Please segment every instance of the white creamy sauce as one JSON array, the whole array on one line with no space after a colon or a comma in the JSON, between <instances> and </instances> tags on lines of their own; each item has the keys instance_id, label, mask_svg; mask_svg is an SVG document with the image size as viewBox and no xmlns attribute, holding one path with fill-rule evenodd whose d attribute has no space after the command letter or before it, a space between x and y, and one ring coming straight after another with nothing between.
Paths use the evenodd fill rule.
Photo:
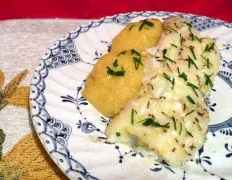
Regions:
<instances>
[{"instance_id":1,"label":"white creamy sauce","mask_svg":"<svg viewBox=\"0 0 232 180\"><path fill-rule=\"evenodd\" d=\"M139 98L130 101L120 114L113 119L106 131L110 141L117 142L122 142L135 143L149 148L162 159L174 166L182 164L194 154L197 149L203 144L207 131L209 119L208 110L204 100L204 95L210 91L212 87L212 83L218 70L219 62L218 50L214 42L211 38L201 38L192 26L182 19L176 17L172 17L167 19L164 23L165 28L157 47L147 50L154 56L144 69L145 75L143 89ZM115 133L120 134L118 137Z\"/></svg>"}]
</instances>

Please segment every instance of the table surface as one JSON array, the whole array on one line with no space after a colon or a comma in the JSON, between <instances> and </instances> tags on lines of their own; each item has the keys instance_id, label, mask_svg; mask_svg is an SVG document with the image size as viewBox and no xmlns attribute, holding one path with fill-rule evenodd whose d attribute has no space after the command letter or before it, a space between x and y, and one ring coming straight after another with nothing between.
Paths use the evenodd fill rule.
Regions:
<instances>
[{"instance_id":1,"label":"table surface","mask_svg":"<svg viewBox=\"0 0 232 180\"><path fill-rule=\"evenodd\" d=\"M6 19L39 18L62 18L85 19L100 18L109 15L134 11L146 11L150 10L155 11L165 11L190 13L200 15L202 15L227 21L232 22L232 0L194 0L190 1L176 0L133 0L107 0L109 1L101 0L84 0L86 1L71 0L67 1L63 0L48 0L50 1L44 0L35 1L27 0L0 0L0 20Z\"/></svg>"}]
</instances>

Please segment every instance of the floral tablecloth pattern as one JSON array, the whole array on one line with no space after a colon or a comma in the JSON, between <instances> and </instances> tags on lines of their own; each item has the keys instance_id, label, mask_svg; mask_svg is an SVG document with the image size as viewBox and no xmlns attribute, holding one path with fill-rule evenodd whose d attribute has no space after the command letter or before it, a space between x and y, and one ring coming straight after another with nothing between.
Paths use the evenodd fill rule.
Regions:
<instances>
[{"instance_id":1,"label":"floral tablecloth pattern","mask_svg":"<svg viewBox=\"0 0 232 180\"><path fill-rule=\"evenodd\" d=\"M28 100L30 80L34 70L38 64L38 61L42 56L48 47L57 39L66 33L87 22L84 20L47 19L47 20L26 20L15 20L1 21L0 24L0 103L0 179L67 179L52 161L42 146L33 128L30 117Z\"/></svg>"}]
</instances>

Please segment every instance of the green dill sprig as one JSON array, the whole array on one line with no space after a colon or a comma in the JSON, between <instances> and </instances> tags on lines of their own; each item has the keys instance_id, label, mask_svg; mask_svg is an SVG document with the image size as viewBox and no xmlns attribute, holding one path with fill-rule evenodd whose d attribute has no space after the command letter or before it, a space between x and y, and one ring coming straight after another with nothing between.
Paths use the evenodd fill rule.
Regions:
<instances>
[{"instance_id":1,"label":"green dill sprig","mask_svg":"<svg viewBox=\"0 0 232 180\"><path fill-rule=\"evenodd\" d=\"M134 119L135 117L134 118L135 114L137 114L137 111L134 109L132 109L131 112L131 124L134 124Z\"/></svg>"},{"instance_id":2,"label":"green dill sprig","mask_svg":"<svg viewBox=\"0 0 232 180\"><path fill-rule=\"evenodd\" d=\"M171 42L171 46L175 47L176 49L178 46L172 43Z\"/></svg>"},{"instance_id":3,"label":"green dill sprig","mask_svg":"<svg viewBox=\"0 0 232 180\"><path fill-rule=\"evenodd\" d=\"M134 24L130 26L129 29L130 30L131 30L136 26Z\"/></svg>"},{"instance_id":4,"label":"green dill sprig","mask_svg":"<svg viewBox=\"0 0 232 180\"><path fill-rule=\"evenodd\" d=\"M190 132L186 130L186 132L189 136L193 137L193 136Z\"/></svg>"},{"instance_id":5,"label":"green dill sprig","mask_svg":"<svg viewBox=\"0 0 232 180\"><path fill-rule=\"evenodd\" d=\"M195 110L192 110L186 114L185 113L185 117L193 113Z\"/></svg>"},{"instance_id":6,"label":"green dill sprig","mask_svg":"<svg viewBox=\"0 0 232 180\"><path fill-rule=\"evenodd\" d=\"M182 129L182 123L180 121L180 126L179 135L181 135Z\"/></svg>"},{"instance_id":7,"label":"green dill sprig","mask_svg":"<svg viewBox=\"0 0 232 180\"><path fill-rule=\"evenodd\" d=\"M213 74L213 73L209 75L205 73L204 75L205 77L205 85L209 85L211 88L212 90L213 84L213 83L211 79L210 79Z\"/></svg>"},{"instance_id":8,"label":"green dill sprig","mask_svg":"<svg viewBox=\"0 0 232 180\"><path fill-rule=\"evenodd\" d=\"M178 31L170 26L168 26L166 27L177 33L178 35Z\"/></svg>"},{"instance_id":9,"label":"green dill sprig","mask_svg":"<svg viewBox=\"0 0 232 180\"><path fill-rule=\"evenodd\" d=\"M147 118L143 120L142 125L147 127L148 126L156 127L161 128L169 128L169 123L168 123L164 125L161 124L154 120L156 119L153 118Z\"/></svg>"},{"instance_id":10,"label":"green dill sprig","mask_svg":"<svg viewBox=\"0 0 232 180\"><path fill-rule=\"evenodd\" d=\"M115 56L117 57L121 55L124 55L128 52L125 50L123 51L122 51Z\"/></svg>"},{"instance_id":11,"label":"green dill sprig","mask_svg":"<svg viewBox=\"0 0 232 180\"><path fill-rule=\"evenodd\" d=\"M195 91L199 88L197 86L189 82L188 81L187 86L188 86L192 89L196 96L199 97L198 93Z\"/></svg>"},{"instance_id":12,"label":"green dill sprig","mask_svg":"<svg viewBox=\"0 0 232 180\"><path fill-rule=\"evenodd\" d=\"M212 44L207 44L204 50L204 52L209 52L215 49L214 48L215 43L210 43Z\"/></svg>"},{"instance_id":13,"label":"green dill sprig","mask_svg":"<svg viewBox=\"0 0 232 180\"><path fill-rule=\"evenodd\" d=\"M208 69L213 66L211 62L210 64L209 58L202 55L203 60L204 58L205 64L203 66L208 68Z\"/></svg>"},{"instance_id":14,"label":"green dill sprig","mask_svg":"<svg viewBox=\"0 0 232 180\"><path fill-rule=\"evenodd\" d=\"M181 73L179 69L179 67L177 68L178 76L179 77L183 79L185 80L183 81L187 81L188 79L187 80L187 75L183 72Z\"/></svg>"},{"instance_id":15,"label":"green dill sprig","mask_svg":"<svg viewBox=\"0 0 232 180\"><path fill-rule=\"evenodd\" d=\"M111 69L111 68L107 66L107 74L114 76L124 76L126 71L123 69L123 68L122 66L120 71L115 71Z\"/></svg>"},{"instance_id":16,"label":"green dill sprig","mask_svg":"<svg viewBox=\"0 0 232 180\"><path fill-rule=\"evenodd\" d=\"M146 20L142 20L142 22L139 28L139 31L141 31L145 26L152 27L155 25L151 22L145 19Z\"/></svg>"},{"instance_id":17,"label":"green dill sprig","mask_svg":"<svg viewBox=\"0 0 232 180\"><path fill-rule=\"evenodd\" d=\"M135 49L131 49L131 55L136 54L134 55L141 56L141 54L137 51Z\"/></svg>"},{"instance_id":18,"label":"green dill sprig","mask_svg":"<svg viewBox=\"0 0 232 180\"><path fill-rule=\"evenodd\" d=\"M189 48L195 60L196 60L196 56L194 50L194 46L190 46Z\"/></svg>"},{"instance_id":19,"label":"green dill sprig","mask_svg":"<svg viewBox=\"0 0 232 180\"><path fill-rule=\"evenodd\" d=\"M170 117L170 118L173 122L174 127L175 131L177 128L176 124L176 120L174 116Z\"/></svg>"},{"instance_id":20,"label":"green dill sprig","mask_svg":"<svg viewBox=\"0 0 232 180\"><path fill-rule=\"evenodd\" d=\"M175 78L174 77L172 78L168 75L165 73L163 73L163 77L168 80L171 84L172 86L172 90L174 88L175 84Z\"/></svg>"},{"instance_id":21,"label":"green dill sprig","mask_svg":"<svg viewBox=\"0 0 232 180\"><path fill-rule=\"evenodd\" d=\"M122 134L120 132L116 132L116 136L118 137Z\"/></svg>"},{"instance_id":22,"label":"green dill sprig","mask_svg":"<svg viewBox=\"0 0 232 180\"><path fill-rule=\"evenodd\" d=\"M190 103L195 104L196 104L194 100L193 100L191 96L187 95L189 96L186 96L186 98Z\"/></svg>"},{"instance_id":23,"label":"green dill sprig","mask_svg":"<svg viewBox=\"0 0 232 180\"><path fill-rule=\"evenodd\" d=\"M192 64L197 70L198 68L198 67L194 61L189 55L187 60L188 62L188 66L190 69Z\"/></svg>"},{"instance_id":24,"label":"green dill sprig","mask_svg":"<svg viewBox=\"0 0 232 180\"><path fill-rule=\"evenodd\" d=\"M167 49L163 49L162 54L163 52L163 57L165 61L170 61L168 62L174 63L176 61L174 61L170 58L166 56L167 52Z\"/></svg>"},{"instance_id":25,"label":"green dill sprig","mask_svg":"<svg viewBox=\"0 0 232 180\"><path fill-rule=\"evenodd\" d=\"M113 63L113 67L118 67L118 59L115 59Z\"/></svg>"},{"instance_id":26,"label":"green dill sprig","mask_svg":"<svg viewBox=\"0 0 232 180\"><path fill-rule=\"evenodd\" d=\"M137 58L139 57L133 57L133 61L135 66L136 71L138 69L140 65L143 66L143 63L141 61L141 57Z\"/></svg>"}]
</instances>

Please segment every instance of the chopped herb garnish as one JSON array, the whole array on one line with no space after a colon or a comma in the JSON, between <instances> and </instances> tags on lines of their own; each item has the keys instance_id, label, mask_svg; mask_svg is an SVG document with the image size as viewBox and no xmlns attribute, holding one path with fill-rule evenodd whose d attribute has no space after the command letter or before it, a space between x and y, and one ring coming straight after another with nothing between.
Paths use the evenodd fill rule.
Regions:
<instances>
[{"instance_id":1,"label":"chopped herb garnish","mask_svg":"<svg viewBox=\"0 0 232 180\"><path fill-rule=\"evenodd\" d=\"M107 74L114 76L124 76L126 71L123 69L123 68L122 66L120 71L115 71L111 69L111 68L107 66Z\"/></svg>"},{"instance_id":2,"label":"chopped herb garnish","mask_svg":"<svg viewBox=\"0 0 232 180\"><path fill-rule=\"evenodd\" d=\"M209 51L214 50L214 47L215 43L210 43L212 44L207 44L204 50L204 52L211 52Z\"/></svg>"},{"instance_id":3,"label":"chopped herb garnish","mask_svg":"<svg viewBox=\"0 0 232 180\"><path fill-rule=\"evenodd\" d=\"M137 56L141 56L141 54L137 51L135 49L131 49L131 55L136 54Z\"/></svg>"},{"instance_id":4,"label":"chopped herb garnish","mask_svg":"<svg viewBox=\"0 0 232 180\"><path fill-rule=\"evenodd\" d=\"M163 49L162 54L163 52L163 57L164 59L173 63L176 62L174 61L170 58L166 56L167 50L168 49Z\"/></svg>"},{"instance_id":5,"label":"chopped herb garnish","mask_svg":"<svg viewBox=\"0 0 232 180\"><path fill-rule=\"evenodd\" d=\"M178 31L170 26L166 26L169 28L173 31L177 33L178 33Z\"/></svg>"},{"instance_id":6,"label":"chopped herb garnish","mask_svg":"<svg viewBox=\"0 0 232 180\"><path fill-rule=\"evenodd\" d=\"M181 78L185 80L183 81L185 81L189 80L187 78L187 76L184 72L180 73L179 67L177 68L178 74L180 76L177 76Z\"/></svg>"},{"instance_id":7,"label":"chopped herb garnish","mask_svg":"<svg viewBox=\"0 0 232 180\"><path fill-rule=\"evenodd\" d=\"M118 137L122 134L120 132L116 132L116 136Z\"/></svg>"},{"instance_id":8,"label":"chopped herb garnish","mask_svg":"<svg viewBox=\"0 0 232 180\"><path fill-rule=\"evenodd\" d=\"M189 55L187 60L188 62L188 66L190 69L192 64L197 70L198 68L193 59L192 59Z\"/></svg>"},{"instance_id":9,"label":"chopped herb garnish","mask_svg":"<svg viewBox=\"0 0 232 180\"><path fill-rule=\"evenodd\" d=\"M147 104L147 109L149 109L150 105L150 101L148 101Z\"/></svg>"},{"instance_id":10,"label":"chopped herb garnish","mask_svg":"<svg viewBox=\"0 0 232 180\"><path fill-rule=\"evenodd\" d=\"M145 126L151 126L161 128L169 128L169 123L168 123L164 125L160 124L153 119L155 118L146 118L145 120L144 118L142 125Z\"/></svg>"},{"instance_id":11,"label":"chopped herb garnish","mask_svg":"<svg viewBox=\"0 0 232 180\"><path fill-rule=\"evenodd\" d=\"M182 129L182 123L180 121L180 126L179 135L181 135Z\"/></svg>"},{"instance_id":12,"label":"chopped herb garnish","mask_svg":"<svg viewBox=\"0 0 232 180\"><path fill-rule=\"evenodd\" d=\"M129 29L130 30L131 30L136 26L134 24L130 26Z\"/></svg>"},{"instance_id":13,"label":"chopped herb garnish","mask_svg":"<svg viewBox=\"0 0 232 180\"><path fill-rule=\"evenodd\" d=\"M134 109L132 109L131 112L131 124L134 124L134 117L136 113L137 115L137 111Z\"/></svg>"},{"instance_id":14,"label":"chopped herb garnish","mask_svg":"<svg viewBox=\"0 0 232 180\"><path fill-rule=\"evenodd\" d=\"M172 43L171 44L172 46L176 48L177 48L177 45L176 45Z\"/></svg>"},{"instance_id":15,"label":"chopped herb garnish","mask_svg":"<svg viewBox=\"0 0 232 180\"><path fill-rule=\"evenodd\" d=\"M185 40L181 35L180 40L180 44L182 45Z\"/></svg>"},{"instance_id":16,"label":"chopped herb garnish","mask_svg":"<svg viewBox=\"0 0 232 180\"><path fill-rule=\"evenodd\" d=\"M187 116L194 112L196 110L192 110L189 112L184 116Z\"/></svg>"},{"instance_id":17,"label":"chopped herb garnish","mask_svg":"<svg viewBox=\"0 0 232 180\"><path fill-rule=\"evenodd\" d=\"M196 56L194 50L194 46L190 46L189 48L195 60L196 60Z\"/></svg>"},{"instance_id":18,"label":"chopped herb garnish","mask_svg":"<svg viewBox=\"0 0 232 180\"><path fill-rule=\"evenodd\" d=\"M195 119L198 124L199 122L199 120L196 116Z\"/></svg>"},{"instance_id":19,"label":"chopped herb garnish","mask_svg":"<svg viewBox=\"0 0 232 180\"><path fill-rule=\"evenodd\" d=\"M190 132L186 130L186 132L189 136L193 137L193 136Z\"/></svg>"},{"instance_id":20,"label":"chopped herb garnish","mask_svg":"<svg viewBox=\"0 0 232 180\"><path fill-rule=\"evenodd\" d=\"M181 28L179 26L178 27L176 23L174 23L174 24L177 29Z\"/></svg>"},{"instance_id":21,"label":"chopped herb garnish","mask_svg":"<svg viewBox=\"0 0 232 180\"><path fill-rule=\"evenodd\" d=\"M210 75L209 75L205 73L204 75L205 77L205 85L210 85L211 89L213 87L213 83L211 79L210 79L213 74L213 73Z\"/></svg>"},{"instance_id":22,"label":"chopped herb garnish","mask_svg":"<svg viewBox=\"0 0 232 180\"><path fill-rule=\"evenodd\" d=\"M136 71L138 69L140 65L143 66L143 63L141 61L141 57L133 57L133 61L135 66Z\"/></svg>"},{"instance_id":23,"label":"chopped herb garnish","mask_svg":"<svg viewBox=\"0 0 232 180\"><path fill-rule=\"evenodd\" d=\"M172 90L174 88L175 82L175 78L172 78L165 73L163 73L164 78L168 80L172 85Z\"/></svg>"},{"instance_id":24,"label":"chopped herb garnish","mask_svg":"<svg viewBox=\"0 0 232 180\"><path fill-rule=\"evenodd\" d=\"M204 67L210 68L211 66L212 68L212 63L210 63L209 58L202 55L202 57L205 61Z\"/></svg>"},{"instance_id":25,"label":"chopped herb garnish","mask_svg":"<svg viewBox=\"0 0 232 180\"><path fill-rule=\"evenodd\" d=\"M117 57L121 55L124 55L128 52L125 50L123 51L122 51L118 54L115 56Z\"/></svg>"},{"instance_id":26,"label":"chopped herb garnish","mask_svg":"<svg viewBox=\"0 0 232 180\"><path fill-rule=\"evenodd\" d=\"M173 115L171 118L173 122L174 126L175 131L177 129L176 124L176 120Z\"/></svg>"},{"instance_id":27,"label":"chopped herb garnish","mask_svg":"<svg viewBox=\"0 0 232 180\"><path fill-rule=\"evenodd\" d=\"M192 39L193 42L195 36L194 35L192 32L191 27L189 27L190 35L190 36Z\"/></svg>"},{"instance_id":28,"label":"chopped herb garnish","mask_svg":"<svg viewBox=\"0 0 232 180\"><path fill-rule=\"evenodd\" d=\"M196 104L195 101L190 97L192 96L187 95L189 96L186 96L187 99L190 103L195 104Z\"/></svg>"},{"instance_id":29,"label":"chopped herb garnish","mask_svg":"<svg viewBox=\"0 0 232 180\"><path fill-rule=\"evenodd\" d=\"M146 20L142 20L142 22L139 28L139 32L140 31L142 30L144 26L152 27L155 25L153 23L145 19Z\"/></svg>"},{"instance_id":30,"label":"chopped herb garnish","mask_svg":"<svg viewBox=\"0 0 232 180\"><path fill-rule=\"evenodd\" d=\"M192 28L192 24L185 21L182 23L184 23L188 26L190 27L188 28Z\"/></svg>"},{"instance_id":31,"label":"chopped herb garnish","mask_svg":"<svg viewBox=\"0 0 232 180\"><path fill-rule=\"evenodd\" d=\"M113 67L118 67L118 59L115 59L113 63Z\"/></svg>"},{"instance_id":32,"label":"chopped herb garnish","mask_svg":"<svg viewBox=\"0 0 232 180\"><path fill-rule=\"evenodd\" d=\"M175 152L176 148L175 146L172 150L172 152Z\"/></svg>"},{"instance_id":33,"label":"chopped herb garnish","mask_svg":"<svg viewBox=\"0 0 232 180\"><path fill-rule=\"evenodd\" d=\"M197 88L198 90L198 87L193 84L189 82L188 81L187 86L191 87L196 96L199 97L199 96L196 91Z\"/></svg>"},{"instance_id":34,"label":"chopped herb garnish","mask_svg":"<svg viewBox=\"0 0 232 180\"><path fill-rule=\"evenodd\" d=\"M195 39L199 41L201 44L202 40L202 39L196 36L195 35Z\"/></svg>"}]
</instances>

